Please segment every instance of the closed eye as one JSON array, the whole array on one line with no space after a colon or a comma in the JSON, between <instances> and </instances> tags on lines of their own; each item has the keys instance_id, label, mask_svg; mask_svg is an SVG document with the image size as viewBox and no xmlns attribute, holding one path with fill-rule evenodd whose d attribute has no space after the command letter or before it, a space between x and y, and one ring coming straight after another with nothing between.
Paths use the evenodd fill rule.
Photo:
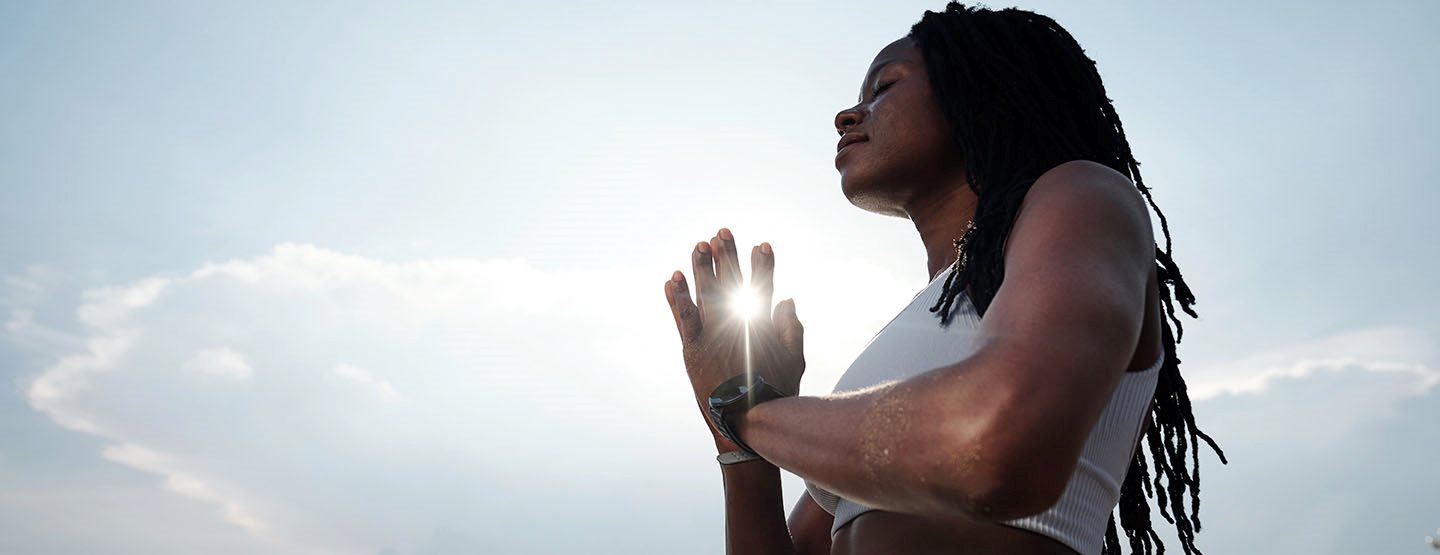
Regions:
<instances>
[{"instance_id":1,"label":"closed eye","mask_svg":"<svg viewBox=\"0 0 1440 555\"><path fill-rule=\"evenodd\" d=\"M891 81L891 82L883 84L877 87L872 93L872 97L878 96L883 92L895 84L895 81Z\"/></svg>"}]
</instances>

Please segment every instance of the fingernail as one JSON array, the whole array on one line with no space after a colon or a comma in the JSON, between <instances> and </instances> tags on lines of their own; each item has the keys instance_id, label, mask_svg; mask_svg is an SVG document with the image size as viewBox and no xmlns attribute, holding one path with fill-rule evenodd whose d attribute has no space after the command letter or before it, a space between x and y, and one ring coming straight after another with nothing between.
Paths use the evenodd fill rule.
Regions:
<instances>
[{"instance_id":1,"label":"fingernail","mask_svg":"<svg viewBox=\"0 0 1440 555\"><path fill-rule=\"evenodd\" d=\"M684 276L682 272L677 269L672 275L671 281L678 283L682 283L684 280Z\"/></svg>"},{"instance_id":2,"label":"fingernail","mask_svg":"<svg viewBox=\"0 0 1440 555\"><path fill-rule=\"evenodd\" d=\"M771 245L767 242L761 243L761 249L762 253L767 254L773 254Z\"/></svg>"},{"instance_id":3,"label":"fingernail","mask_svg":"<svg viewBox=\"0 0 1440 555\"><path fill-rule=\"evenodd\" d=\"M731 232L728 228L722 228L719 230L719 234L722 239L729 241L733 241L733 236Z\"/></svg>"},{"instance_id":4,"label":"fingernail","mask_svg":"<svg viewBox=\"0 0 1440 555\"><path fill-rule=\"evenodd\" d=\"M710 246L708 242L701 242L698 246L699 251L704 254L710 254Z\"/></svg>"}]
</instances>

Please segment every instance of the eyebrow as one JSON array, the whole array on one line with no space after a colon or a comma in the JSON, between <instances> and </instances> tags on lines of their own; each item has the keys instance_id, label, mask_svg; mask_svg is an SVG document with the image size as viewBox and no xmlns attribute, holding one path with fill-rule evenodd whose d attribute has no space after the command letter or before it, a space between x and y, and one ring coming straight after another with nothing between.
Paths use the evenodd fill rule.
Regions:
<instances>
[{"instance_id":1,"label":"eyebrow","mask_svg":"<svg viewBox=\"0 0 1440 555\"><path fill-rule=\"evenodd\" d=\"M862 90L858 98L856 103L863 102L864 92L868 83L887 66L896 62L902 61L902 59L900 58L891 57L883 61L872 70L867 73L862 84Z\"/></svg>"}]
</instances>

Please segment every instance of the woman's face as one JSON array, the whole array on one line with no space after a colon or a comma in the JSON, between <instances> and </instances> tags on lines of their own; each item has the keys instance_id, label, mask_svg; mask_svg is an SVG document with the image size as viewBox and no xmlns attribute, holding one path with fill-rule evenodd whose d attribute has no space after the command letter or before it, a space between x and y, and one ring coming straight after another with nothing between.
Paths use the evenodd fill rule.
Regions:
<instances>
[{"instance_id":1,"label":"woman's face","mask_svg":"<svg viewBox=\"0 0 1440 555\"><path fill-rule=\"evenodd\" d=\"M903 217L908 215L907 208L914 199L938 187L952 186L963 178L958 149L951 138L947 123L935 100L921 53L910 38L901 38L882 49L869 67L862 85L859 104L837 113L835 127L841 134L835 165L841 176L842 191L854 205L872 212Z\"/></svg>"}]
</instances>

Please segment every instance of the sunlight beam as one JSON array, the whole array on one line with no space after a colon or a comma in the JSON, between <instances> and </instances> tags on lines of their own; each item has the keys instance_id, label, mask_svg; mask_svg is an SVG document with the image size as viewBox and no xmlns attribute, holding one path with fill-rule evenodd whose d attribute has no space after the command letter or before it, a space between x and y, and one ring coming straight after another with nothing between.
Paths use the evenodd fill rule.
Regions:
<instances>
[{"instance_id":1,"label":"sunlight beam","mask_svg":"<svg viewBox=\"0 0 1440 555\"><path fill-rule=\"evenodd\" d=\"M762 308L758 292L747 286L743 286L736 289L728 301L732 314L748 323L752 319L761 315Z\"/></svg>"}]
</instances>

